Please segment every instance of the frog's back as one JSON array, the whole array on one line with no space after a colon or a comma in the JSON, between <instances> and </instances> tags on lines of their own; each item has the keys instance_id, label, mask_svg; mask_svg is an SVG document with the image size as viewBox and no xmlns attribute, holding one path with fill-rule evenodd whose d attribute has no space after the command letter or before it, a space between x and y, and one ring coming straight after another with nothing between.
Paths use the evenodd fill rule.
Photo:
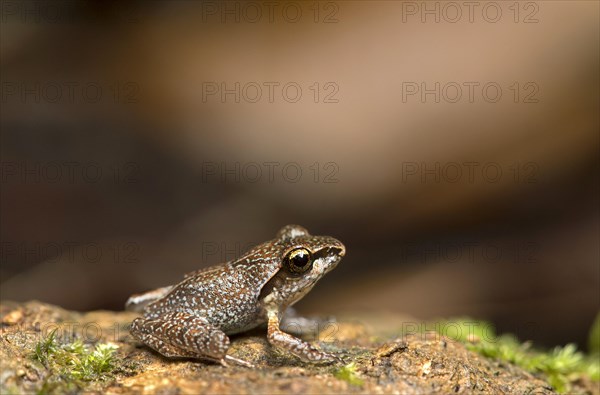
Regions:
<instances>
[{"instance_id":1,"label":"frog's back","mask_svg":"<svg viewBox=\"0 0 600 395\"><path fill-rule=\"evenodd\" d=\"M173 287L168 294L145 307L144 314L147 318L159 317L164 313L184 311L205 319L209 323L221 328L226 334L236 333L254 327L262 322L261 317L262 313L259 298L262 288L277 271L279 267L277 260L253 260L246 257L239 260L191 273L181 282Z\"/></svg>"}]
</instances>

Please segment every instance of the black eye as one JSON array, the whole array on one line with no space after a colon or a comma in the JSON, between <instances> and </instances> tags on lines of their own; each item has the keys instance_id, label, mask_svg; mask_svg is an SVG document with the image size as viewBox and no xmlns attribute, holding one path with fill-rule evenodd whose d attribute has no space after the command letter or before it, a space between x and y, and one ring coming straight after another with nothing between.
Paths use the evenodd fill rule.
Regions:
<instances>
[{"instance_id":1,"label":"black eye","mask_svg":"<svg viewBox=\"0 0 600 395\"><path fill-rule=\"evenodd\" d=\"M296 273L304 273L310 268L312 264L312 260L310 252L304 248L299 248L289 252L284 259L284 264L288 267L291 272Z\"/></svg>"}]
</instances>

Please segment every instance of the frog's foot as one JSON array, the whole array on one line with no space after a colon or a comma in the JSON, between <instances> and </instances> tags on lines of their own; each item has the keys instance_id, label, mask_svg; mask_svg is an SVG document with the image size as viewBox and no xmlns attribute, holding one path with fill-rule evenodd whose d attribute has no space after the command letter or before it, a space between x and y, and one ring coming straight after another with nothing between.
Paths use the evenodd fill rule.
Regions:
<instances>
[{"instance_id":1,"label":"frog's foot","mask_svg":"<svg viewBox=\"0 0 600 395\"><path fill-rule=\"evenodd\" d=\"M277 347L284 349L288 351L303 361L314 363L328 363L339 362L342 360L334 355L320 350L310 344L282 331L279 327L279 322L278 313L274 311L269 313L268 328L268 339L271 344Z\"/></svg>"},{"instance_id":2,"label":"frog's foot","mask_svg":"<svg viewBox=\"0 0 600 395\"><path fill-rule=\"evenodd\" d=\"M180 312L165 314L156 318L147 318L141 317L134 320L130 330L132 335L145 344L167 357L187 357L223 361L229 359L238 361L226 355L230 341L226 334L200 317Z\"/></svg>"}]
</instances>

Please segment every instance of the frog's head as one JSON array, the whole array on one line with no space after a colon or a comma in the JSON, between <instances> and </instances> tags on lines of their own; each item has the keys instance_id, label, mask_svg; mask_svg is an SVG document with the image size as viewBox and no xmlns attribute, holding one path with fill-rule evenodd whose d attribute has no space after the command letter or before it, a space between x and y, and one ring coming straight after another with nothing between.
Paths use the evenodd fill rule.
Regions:
<instances>
[{"instance_id":1,"label":"frog's head","mask_svg":"<svg viewBox=\"0 0 600 395\"><path fill-rule=\"evenodd\" d=\"M292 305L310 291L317 281L330 271L335 268L345 254L345 246L337 239L327 236L311 236L305 228L295 225L289 225L278 231L277 242L280 246L281 256L281 264L280 269L275 276L271 279L269 288L275 290L280 303L287 305Z\"/></svg>"}]
</instances>

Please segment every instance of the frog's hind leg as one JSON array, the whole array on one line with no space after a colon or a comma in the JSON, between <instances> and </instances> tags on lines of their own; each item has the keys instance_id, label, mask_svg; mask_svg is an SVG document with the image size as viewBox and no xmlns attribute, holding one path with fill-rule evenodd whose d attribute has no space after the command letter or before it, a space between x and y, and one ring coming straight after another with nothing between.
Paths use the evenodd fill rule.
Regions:
<instances>
[{"instance_id":1,"label":"frog's hind leg","mask_svg":"<svg viewBox=\"0 0 600 395\"><path fill-rule=\"evenodd\" d=\"M230 342L226 334L200 317L191 314L180 312L175 312L163 315L157 318L145 318L141 317L134 320L130 330L133 336L145 344L167 357L181 357L207 359L226 365L226 360L248 366L252 366L248 363L226 355Z\"/></svg>"},{"instance_id":2,"label":"frog's hind leg","mask_svg":"<svg viewBox=\"0 0 600 395\"><path fill-rule=\"evenodd\" d=\"M158 337L150 333L141 333L143 330L139 332L134 332L132 327L132 333L137 339L141 341L145 344L158 352L163 356L175 358L176 357L195 357L194 353L186 350L175 347L163 341ZM141 319L138 318L136 321Z\"/></svg>"}]
</instances>

